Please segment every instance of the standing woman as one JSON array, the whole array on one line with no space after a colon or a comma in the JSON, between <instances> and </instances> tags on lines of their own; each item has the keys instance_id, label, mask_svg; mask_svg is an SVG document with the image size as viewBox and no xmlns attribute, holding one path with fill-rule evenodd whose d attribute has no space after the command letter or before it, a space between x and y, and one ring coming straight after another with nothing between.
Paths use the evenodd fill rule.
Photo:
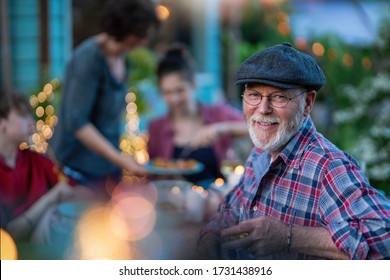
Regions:
<instances>
[{"instance_id":1,"label":"standing woman","mask_svg":"<svg viewBox=\"0 0 390 280\"><path fill-rule=\"evenodd\" d=\"M160 92L168 107L167 114L151 122L149 126L150 139L148 143L148 151L151 159L156 158L174 159L183 158L191 158L203 163L205 167L201 173L185 177L194 183L206 180L213 180L222 176L220 172L220 163L225 157L233 136L247 136L247 129L241 112L226 104L205 105L197 101L194 93L195 85L195 71L192 59L184 45L176 44L169 49L159 63L157 71Z\"/></svg>"},{"instance_id":2,"label":"standing woman","mask_svg":"<svg viewBox=\"0 0 390 280\"><path fill-rule=\"evenodd\" d=\"M157 27L158 23L154 5L148 0L113 0L108 2L104 8L102 19L102 33L88 39L77 47L67 67L63 83L63 94L61 102L58 124L55 129L52 145L56 158L62 166L65 173L81 184L103 189L107 181L114 182L120 179L121 169L126 170L136 175L145 175L144 169L131 157L121 154L118 148L120 135L120 125L122 113L125 108L125 97L128 87L128 66L126 62L127 53L144 44L153 28Z\"/></svg>"}]
</instances>

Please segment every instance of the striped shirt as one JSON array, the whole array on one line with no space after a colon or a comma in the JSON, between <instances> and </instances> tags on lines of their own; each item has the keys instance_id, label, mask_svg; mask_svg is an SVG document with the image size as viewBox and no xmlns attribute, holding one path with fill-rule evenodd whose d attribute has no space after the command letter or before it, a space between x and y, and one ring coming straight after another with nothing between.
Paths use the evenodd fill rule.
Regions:
<instances>
[{"instance_id":1,"label":"striped shirt","mask_svg":"<svg viewBox=\"0 0 390 280\"><path fill-rule=\"evenodd\" d=\"M229 193L225 199L230 204L243 205L253 213L253 217L266 216L279 220L287 224L315 227L323 227L327 229L338 249L345 253L352 259L377 259L390 258L390 201L370 185L355 159L338 148L317 132L309 116L300 130L289 142L280 154L271 163L271 156L269 152L256 148L252 150L245 165L245 172L237 186ZM201 230L201 236L210 231L217 231L219 227L217 216ZM277 255L269 258L312 258L304 255ZM233 208L233 216L239 217L238 207Z\"/></svg>"}]
</instances>

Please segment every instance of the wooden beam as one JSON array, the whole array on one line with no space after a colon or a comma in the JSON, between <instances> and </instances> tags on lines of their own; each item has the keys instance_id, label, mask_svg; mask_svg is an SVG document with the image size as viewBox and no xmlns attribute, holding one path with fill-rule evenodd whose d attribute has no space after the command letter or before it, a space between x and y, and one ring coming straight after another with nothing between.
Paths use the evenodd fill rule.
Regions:
<instances>
[{"instance_id":1,"label":"wooden beam","mask_svg":"<svg viewBox=\"0 0 390 280\"><path fill-rule=\"evenodd\" d=\"M2 75L3 85L5 89L12 89L12 75L11 56L11 52L9 35L8 12L8 0L0 0L1 10L0 8L1 14L1 32L0 37L1 35L2 61Z\"/></svg>"},{"instance_id":2,"label":"wooden beam","mask_svg":"<svg viewBox=\"0 0 390 280\"><path fill-rule=\"evenodd\" d=\"M40 35L40 63L41 67L40 74L40 78L42 81L46 79L48 66L49 66L49 42L48 9L48 0L40 0L39 3L39 11L40 15L39 19Z\"/></svg>"}]
</instances>

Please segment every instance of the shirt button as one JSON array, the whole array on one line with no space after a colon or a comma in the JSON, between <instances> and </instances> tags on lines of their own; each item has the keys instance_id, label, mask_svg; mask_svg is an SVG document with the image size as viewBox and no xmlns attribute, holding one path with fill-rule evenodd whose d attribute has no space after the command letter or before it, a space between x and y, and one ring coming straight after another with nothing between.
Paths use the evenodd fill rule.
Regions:
<instances>
[{"instance_id":1,"label":"shirt button","mask_svg":"<svg viewBox=\"0 0 390 280\"><path fill-rule=\"evenodd\" d=\"M257 211L258 207L256 206L254 206L253 209L255 211Z\"/></svg>"}]
</instances>

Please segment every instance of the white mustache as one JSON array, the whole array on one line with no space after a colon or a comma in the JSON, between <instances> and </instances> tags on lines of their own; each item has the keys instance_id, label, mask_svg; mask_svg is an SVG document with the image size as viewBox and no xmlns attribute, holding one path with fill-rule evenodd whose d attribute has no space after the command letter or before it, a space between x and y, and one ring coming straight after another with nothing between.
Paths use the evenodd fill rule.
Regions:
<instances>
[{"instance_id":1,"label":"white mustache","mask_svg":"<svg viewBox=\"0 0 390 280\"><path fill-rule=\"evenodd\" d=\"M267 124L278 123L279 123L282 121L278 118L268 117L256 116L252 116L250 119L251 121L256 122Z\"/></svg>"}]
</instances>

